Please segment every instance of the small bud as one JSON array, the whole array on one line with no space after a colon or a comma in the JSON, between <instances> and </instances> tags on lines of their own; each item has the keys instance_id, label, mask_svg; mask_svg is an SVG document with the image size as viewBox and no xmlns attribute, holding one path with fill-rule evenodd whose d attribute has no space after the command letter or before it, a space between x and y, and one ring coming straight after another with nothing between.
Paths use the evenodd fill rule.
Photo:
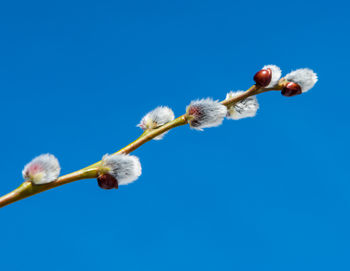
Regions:
<instances>
[{"instance_id":1,"label":"small bud","mask_svg":"<svg viewBox=\"0 0 350 271\"><path fill-rule=\"evenodd\" d=\"M54 155L48 154L44 154L35 158L29 163L25 166L22 172L23 177L26 181L30 181L34 184L38 185L40 184L44 184L52 182L56 180L60 173L60 167L59 163L57 159Z\"/></svg>"},{"instance_id":2,"label":"small bud","mask_svg":"<svg viewBox=\"0 0 350 271\"><path fill-rule=\"evenodd\" d=\"M282 95L288 97L290 97L301 94L302 92L301 87L297 84L293 82L288 82L283 88L281 92Z\"/></svg>"},{"instance_id":3,"label":"small bud","mask_svg":"<svg viewBox=\"0 0 350 271\"><path fill-rule=\"evenodd\" d=\"M271 69L267 68L269 69L263 69L257 72L254 77L254 80L258 86L263 87L267 87L270 83L272 78L272 74Z\"/></svg>"},{"instance_id":4,"label":"small bud","mask_svg":"<svg viewBox=\"0 0 350 271\"><path fill-rule=\"evenodd\" d=\"M196 100L191 102L189 106L188 105L186 109L188 120L190 127L194 129L201 130L204 128L215 127L220 125L225 117L227 113L227 108L223 105L217 101L213 101L210 97L206 99Z\"/></svg>"},{"instance_id":5,"label":"small bud","mask_svg":"<svg viewBox=\"0 0 350 271\"><path fill-rule=\"evenodd\" d=\"M317 74L312 70L307 68L302 68L304 69L300 69L293 71L285 76L285 79L290 82L292 82L300 86L301 90L301 93L304 93L311 89L316 83L318 80Z\"/></svg>"},{"instance_id":6,"label":"small bud","mask_svg":"<svg viewBox=\"0 0 350 271\"><path fill-rule=\"evenodd\" d=\"M254 80L258 86L266 88L271 88L276 87L281 76L281 70L278 66L274 65L265 65L262 69L255 74L254 79Z\"/></svg>"},{"instance_id":7,"label":"small bud","mask_svg":"<svg viewBox=\"0 0 350 271\"><path fill-rule=\"evenodd\" d=\"M270 83L265 87L268 88L272 88L278 85L279 79L281 78L281 74L282 74L281 70L278 66L274 65L266 65L262 68L265 69L267 69L271 71L271 79Z\"/></svg>"},{"instance_id":8,"label":"small bud","mask_svg":"<svg viewBox=\"0 0 350 271\"><path fill-rule=\"evenodd\" d=\"M172 121L175 117L173 112L169 107L163 106L159 106L145 115L137 126L144 130L150 130L155 129L164 125L167 123ZM153 139L158 140L159 140L163 138L163 136L167 133L163 133L163 134L158 136Z\"/></svg>"},{"instance_id":9,"label":"small bud","mask_svg":"<svg viewBox=\"0 0 350 271\"><path fill-rule=\"evenodd\" d=\"M103 189L111 189L115 188L118 189L118 183L117 179L112 176L113 175L107 174L101 174L97 179L99 187Z\"/></svg>"},{"instance_id":10,"label":"small bud","mask_svg":"<svg viewBox=\"0 0 350 271\"><path fill-rule=\"evenodd\" d=\"M136 180L140 176L142 171L141 166L139 159L135 156L124 154L118 154L110 155L106 154L102 160L102 166L103 174L108 174L115 178L119 185L125 185L130 183Z\"/></svg>"},{"instance_id":11,"label":"small bud","mask_svg":"<svg viewBox=\"0 0 350 271\"><path fill-rule=\"evenodd\" d=\"M250 96L234 104L227 109L227 118L230 119L237 120L249 117L253 117L257 114L256 113L259 108L259 104L257 100L256 96ZM237 92L230 91L226 96L226 100L231 99L245 92L243 91L235 91Z\"/></svg>"}]
</instances>

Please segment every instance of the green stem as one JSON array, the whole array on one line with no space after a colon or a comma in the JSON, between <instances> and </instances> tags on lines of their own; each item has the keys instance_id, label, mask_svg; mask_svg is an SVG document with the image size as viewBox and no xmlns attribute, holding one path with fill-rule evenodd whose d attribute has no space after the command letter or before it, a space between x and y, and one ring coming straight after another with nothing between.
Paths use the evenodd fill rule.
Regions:
<instances>
[{"instance_id":1,"label":"green stem","mask_svg":"<svg viewBox=\"0 0 350 271\"><path fill-rule=\"evenodd\" d=\"M101 162L100 160L99 162L77 171L60 177L55 181L47 184L39 185L35 185L28 181L26 181L20 186L16 189L0 198L0 208L1 208L12 203L28 197L42 192L62 185L82 179L97 178L99 174L99 166ZM136 140L120 150L115 154L122 153L127 154L131 152L139 147L145 143L151 140L155 137L175 127L187 124L186 116L182 116L170 122L159 128L149 132L145 132Z\"/></svg>"},{"instance_id":2,"label":"green stem","mask_svg":"<svg viewBox=\"0 0 350 271\"><path fill-rule=\"evenodd\" d=\"M0 198L0 208L1 208L12 203L28 197L42 192L74 181L91 178L97 178L99 169L95 167L91 168L92 167L88 167L78 171L62 176L55 181L47 184L35 185L31 181L26 181L23 183L16 189Z\"/></svg>"},{"instance_id":3,"label":"green stem","mask_svg":"<svg viewBox=\"0 0 350 271\"><path fill-rule=\"evenodd\" d=\"M224 105L228 107L229 107L240 101L249 97L250 96L255 95L262 89L255 85L253 85L246 91L240 95L237 96L230 99L225 100L221 102Z\"/></svg>"},{"instance_id":4,"label":"green stem","mask_svg":"<svg viewBox=\"0 0 350 271\"><path fill-rule=\"evenodd\" d=\"M47 184L39 185L35 185L28 181L23 183L16 189L0 198L0 208L15 202L50 189L69 183L79 180L93 178L97 178L99 174L99 169L101 162L100 160L99 162L77 171L60 177L55 181ZM186 113L172 121L156 129L150 131L146 131L137 139L115 153L116 154L122 154L120 153L128 154L154 138L178 126L186 125L188 122ZM245 92L231 99L220 102L225 106L229 107L242 100L250 96L265 92L264 90L259 88L255 85L254 85Z\"/></svg>"}]
</instances>

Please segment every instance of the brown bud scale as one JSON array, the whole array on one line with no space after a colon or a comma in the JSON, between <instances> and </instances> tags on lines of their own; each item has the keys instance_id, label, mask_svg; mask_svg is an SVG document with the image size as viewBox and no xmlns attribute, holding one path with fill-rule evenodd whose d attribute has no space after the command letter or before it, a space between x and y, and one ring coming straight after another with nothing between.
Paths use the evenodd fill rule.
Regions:
<instances>
[{"instance_id":1,"label":"brown bud scale","mask_svg":"<svg viewBox=\"0 0 350 271\"><path fill-rule=\"evenodd\" d=\"M118 189L118 183L117 179L112 176L113 175L107 174L101 174L97 179L99 187L103 189L111 189L115 188Z\"/></svg>"},{"instance_id":2,"label":"brown bud scale","mask_svg":"<svg viewBox=\"0 0 350 271\"><path fill-rule=\"evenodd\" d=\"M293 82L288 82L283 88L281 92L282 95L288 97L290 97L298 95L302 93L302 91L300 85Z\"/></svg>"},{"instance_id":3,"label":"brown bud scale","mask_svg":"<svg viewBox=\"0 0 350 271\"><path fill-rule=\"evenodd\" d=\"M263 69L257 72L254 77L254 80L258 86L263 87L265 87L269 85L271 81L272 77L272 73L271 69L267 68L269 69Z\"/></svg>"}]
</instances>

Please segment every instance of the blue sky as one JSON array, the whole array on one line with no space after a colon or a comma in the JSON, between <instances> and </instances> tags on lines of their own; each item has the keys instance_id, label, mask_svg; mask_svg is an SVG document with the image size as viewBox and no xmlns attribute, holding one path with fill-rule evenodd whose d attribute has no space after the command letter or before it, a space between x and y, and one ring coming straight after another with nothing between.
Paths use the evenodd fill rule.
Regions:
<instances>
[{"instance_id":1,"label":"blue sky","mask_svg":"<svg viewBox=\"0 0 350 271\"><path fill-rule=\"evenodd\" d=\"M345 1L216 1L15 1L0 3L0 112L2 127L0 146L0 193L7 193L22 183L21 172L24 165L38 154L50 152L59 158L64 174L88 165L126 145L141 133L136 126L143 114L159 105L169 105L179 116L192 99L207 97L222 99L229 90L247 89L251 85L254 73L265 64L278 64L285 73L297 68L310 67L319 74L319 84L307 94L292 98L284 98L278 92L258 96L261 108L255 118L236 121L225 121L221 127L198 132L183 126L170 132L163 141L148 143L136 151L143 165L143 174L137 182L115 191L100 190L95 180L86 180L66 185L14 204L0 210L1 254L0 270L87 270L284 270L349 270L350 236L349 111L348 63L349 59L349 4Z\"/></svg>"}]
</instances>

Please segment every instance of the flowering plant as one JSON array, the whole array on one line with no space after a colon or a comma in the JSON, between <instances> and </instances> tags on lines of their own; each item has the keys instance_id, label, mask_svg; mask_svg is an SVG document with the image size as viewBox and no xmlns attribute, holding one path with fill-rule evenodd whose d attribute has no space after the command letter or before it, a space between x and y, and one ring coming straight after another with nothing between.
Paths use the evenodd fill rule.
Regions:
<instances>
[{"instance_id":1,"label":"flowering plant","mask_svg":"<svg viewBox=\"0 0 350 271\"><path fill-rule=\"evenodd\" d=\"M254 75L255 84L245 91L232 91L227 94L225 99L221 102L209 98L192 101L187 107L185 114L176 118L170 107L160 106L146 114L138 125L143 131L139 138L117 152L111 155L106 154L101 161L72 173L60 177L60 166L56 157L50 154L44 154L35 158L25 166L22 173L25 181L16 189L0 198L0 208L17 201L50 189L72 182L83 179L94 178L102 189L111 189L134 182L141 174L141 165L138 158L129 154L151 139L158 140L162 139L167 132L176 127L188 124L192 128L198 130L221 125L225 118L236 120L255 116L259 106L256 95L270 91L280 91L283 96L290 97L304 93L311 89L318 80L316 73L306 68L296 70L281 78L282 73L280 68L275 65L266 65Z\"/></svg>"}]
</instances>

